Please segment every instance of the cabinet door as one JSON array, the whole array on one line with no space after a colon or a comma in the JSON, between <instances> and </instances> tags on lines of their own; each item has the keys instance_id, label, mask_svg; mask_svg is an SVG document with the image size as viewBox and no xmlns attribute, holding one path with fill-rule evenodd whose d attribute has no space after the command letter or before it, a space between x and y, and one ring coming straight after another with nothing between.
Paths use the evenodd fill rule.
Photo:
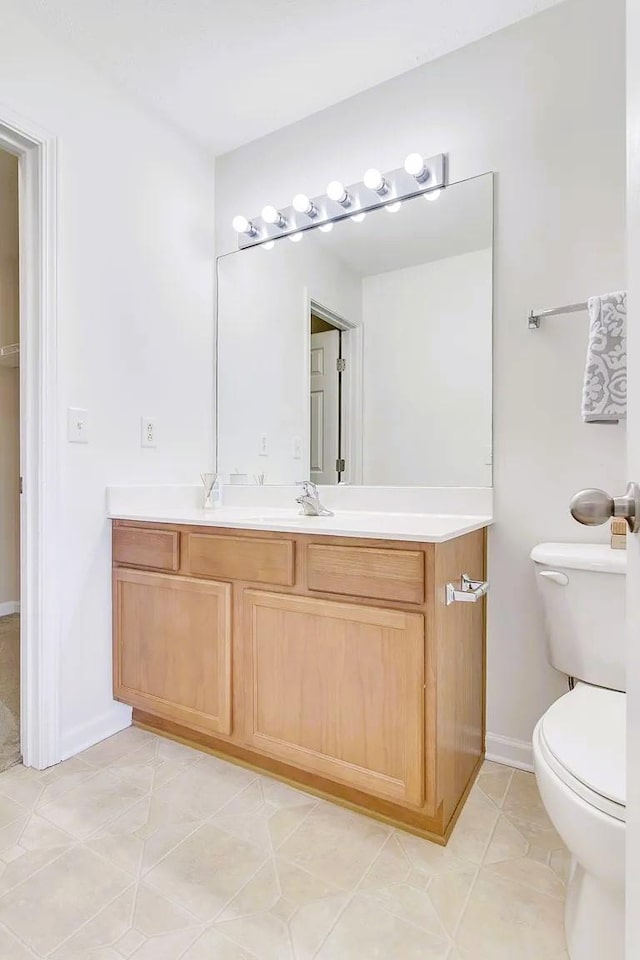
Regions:
<instances>
[{"instance_id":1,"label":"cabinet door","mask_svg":"<svg viewBox=\"0 0 640 960\"><path fill-rule=\"evenodd\" d=\"M397 802L420 806L424 792L423 724L424 708L424 623L422 615L316 599L247 590L245 594L244 625L248 719L247 740L254 748L313 773Z\"/></svg>"},{"instance_id":2,"label":"cabinet door","mask_svg":"<svg viewBox=\"0 0 640 960\"><path fill-rule=\"evenodd\" d=\"M114 696L125 703L195 729L210 733L231 733L231 585L126 569L116 569L113 574L114 616Z\"/></svg>"}]
</instances>

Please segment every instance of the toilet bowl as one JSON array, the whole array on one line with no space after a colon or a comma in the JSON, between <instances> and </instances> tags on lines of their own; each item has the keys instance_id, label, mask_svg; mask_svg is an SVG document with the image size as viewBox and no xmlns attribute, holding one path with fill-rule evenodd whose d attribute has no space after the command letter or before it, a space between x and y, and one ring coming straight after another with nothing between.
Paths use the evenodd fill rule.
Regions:
<instances>
[{"instance_id":1,"label":"toilet bowl","mask_svg":"<svg viewBox=\"0 0 640 960\"><path fill-rule=\"evenodd\" d=\"M625 734L626 712L624 626L624 587L627 555L603 545L541 544L531 552L545 609L550 660L554 666L578 681L571 690L552 704L536 725L533 738L534 769L541 797L550 819L572 856L565 908L565 930L570 960L624 960L625 896L625 830L626 800Z\"/></svg>"},{"instance_id":2,"label":"toilet bowl","mask_svg":"<svg viewBox=\"0 0 640 960\"><path fill-rule=\"evenodd\" d=\"M624 960L625 790L625 694L579 683L575 689L555 702L538 723L534 732L533 745L535 772L541 797L550 819L573 857L565 907L565 930L570 960Z\"/></svg>"}]
</instances>

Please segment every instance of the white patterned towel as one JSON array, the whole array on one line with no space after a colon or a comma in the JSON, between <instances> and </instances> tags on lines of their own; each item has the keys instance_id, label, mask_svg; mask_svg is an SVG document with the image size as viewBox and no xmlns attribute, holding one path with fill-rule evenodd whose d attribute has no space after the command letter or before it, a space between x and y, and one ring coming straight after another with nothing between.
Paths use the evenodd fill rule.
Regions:
<instances>
[{"instance_id":1,"label":"white patterned towel","mask_svg":"<svg viewBox=\"0 0 640 960\"><path fill-rule=\"evenodd\" d=\"M626 418L627 402L627 359L626 336L627 291L620 291L590 298L588 304L590 327L582 402L582 415L585 422L615 423Z\"/></svg>"}]
</instances>

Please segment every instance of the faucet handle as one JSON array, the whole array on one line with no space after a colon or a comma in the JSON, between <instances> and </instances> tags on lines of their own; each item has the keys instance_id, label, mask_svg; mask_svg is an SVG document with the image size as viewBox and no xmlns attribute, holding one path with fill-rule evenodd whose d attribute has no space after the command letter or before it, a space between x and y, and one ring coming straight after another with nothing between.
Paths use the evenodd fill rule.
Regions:
<instances>
[{"instance_id":1,"label":"faucet handle","mask_svg":"<svg viewBox=\"0 0 640 960\"><path fill-rule=\"evenodd\" d=\"M312 496L317 497L317 489L316 485L312 480L308 480L297 481L297 485L302 486L303 490L303 496Z\"/></svg>"}]
</instances>

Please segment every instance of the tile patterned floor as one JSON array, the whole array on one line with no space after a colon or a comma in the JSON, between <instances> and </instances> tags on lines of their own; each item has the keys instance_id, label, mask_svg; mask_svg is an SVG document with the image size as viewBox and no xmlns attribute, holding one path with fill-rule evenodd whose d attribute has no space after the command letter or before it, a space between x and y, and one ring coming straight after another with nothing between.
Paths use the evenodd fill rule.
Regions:
<instances>
[{"instance_id":1,"label":"tile patterned floor","mask_svg":"<svg viewBox=\"0 0 640 960\"><path fill-rule=\"evenodd\" d=\"M21 756L20 749L19 718L20 714L20 618L18 614L0 617L0 771L18 762Z\"/></svg>"},{"instance_id":2,"label":"tile patterned floor","mask_svg":"<svg viewBox=\"0 0 640 960\"><path fill-rule=\"evenodd\" d=\"M446 849L310 796L265 777L132 728L43 773L17 766L0 774L0 960L390 960L564 960L563 903L568 856L541 806L533 775L486 763Z\"/></svg>"}]
</instances>

